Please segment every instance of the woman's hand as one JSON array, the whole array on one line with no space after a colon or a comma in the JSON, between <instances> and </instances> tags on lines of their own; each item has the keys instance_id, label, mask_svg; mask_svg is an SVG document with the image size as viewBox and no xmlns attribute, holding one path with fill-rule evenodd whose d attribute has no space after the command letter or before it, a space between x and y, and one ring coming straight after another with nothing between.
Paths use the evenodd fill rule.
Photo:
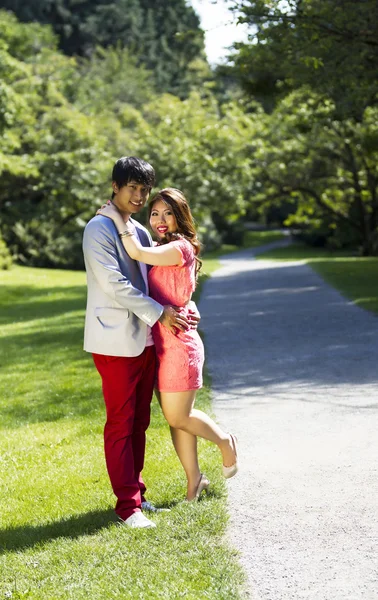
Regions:
<instances>
[{"instance_id":1,"label":"woman's hand","mask_svg":"<svg viewBox=\"0 0 378 600\"><path fill-rule=\"evenodd\" d=\"M96 214L98 214L110 218L114 222L117 229L119 233L123 232L126 228L124 220L121 214L115 206L115 205L110 202L101 207Z\"/></svg>"}]
</instances>

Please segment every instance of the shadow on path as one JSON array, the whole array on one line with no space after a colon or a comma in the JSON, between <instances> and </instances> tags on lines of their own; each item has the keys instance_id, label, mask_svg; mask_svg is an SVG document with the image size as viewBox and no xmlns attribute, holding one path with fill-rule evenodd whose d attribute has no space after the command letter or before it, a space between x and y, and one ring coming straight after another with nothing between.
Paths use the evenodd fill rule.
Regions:
<instances>
[{"instance_id":1,"label":"shadow on path","mask_svg":"<svg viewBox=\"0 0 378 600\"><path fill-rule=\"evenodd\" d=\"M377 476L378 452L377 437L378 399L378 317L356 306L327 284L304 262L278 262L252 259L252 254L244 252L221 261L223 265L205 284L199 307L202 317L201 326L205 334L206 358L212 381L215 413L221 425L239 437L239 474L228 483L230 510L229 538L238 550L249 581L250 597L260 600L287 600L291 598L313 600L340 600L377 597L377 544L378 537Z\"/></svg>"},{"instance_id":2,"label":"shadow on path","mask_svg":"<svg viewBox=\"0 0 378 600\"><path fill-rule=\"evenodd\" d=\"M206 335L207 357L212 364L215 390L227 386L229 391L244 387L258 388L274 385L307 383L316 385L341 384L376 384L378 380L376 361L378 350L378 317L357 307L328 285L306 265L299 263L268 263L239 258L220 270L206 283L200 305L202 319L201 326Z\"/></svg>"}]
</instances>

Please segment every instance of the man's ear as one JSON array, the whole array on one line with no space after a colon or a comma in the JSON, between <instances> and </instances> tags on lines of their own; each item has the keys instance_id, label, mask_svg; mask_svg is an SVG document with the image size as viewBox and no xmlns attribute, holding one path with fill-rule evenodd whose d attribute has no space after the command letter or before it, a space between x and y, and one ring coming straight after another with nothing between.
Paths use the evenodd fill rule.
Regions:
<instances>
[{"instance_id":1,"label":"man's ear","mask_svg":"<svg viewBox=\"0 0 378 600\"><path fill-rule=\"evenodd\" d=\"M114 193L117 194L119 190L119 189L116 183L114 182L112 182L112 188Z\"/></svg>"}]
</instances>

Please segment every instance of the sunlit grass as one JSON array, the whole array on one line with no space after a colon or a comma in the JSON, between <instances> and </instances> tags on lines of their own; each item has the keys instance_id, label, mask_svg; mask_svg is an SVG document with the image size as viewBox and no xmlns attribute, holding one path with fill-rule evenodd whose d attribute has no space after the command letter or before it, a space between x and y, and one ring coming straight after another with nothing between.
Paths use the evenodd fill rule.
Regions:
<instances>
[{"instance_id":1,"label":"sunlit grass","mask_svg":"<svg viewBox=\"0 0 378 600\"><path fill-rule=\"evenodd\" d=\"M348 298L361 307L378 313L378 257L359 257L347 251L332 251L321 248L312 248L303 244L300 244L270 251L256 257L260 259L289 260L304 260L329 283L338 289Z\"/></svg>"},{"instance_id":2,"label":"sunlit grass","mask_svg":"<svg viewBox=\"0 0 378 600\"><path fill-rule=\"evenodd\" d=\"M0 390L1 429L0 444L0 597L40 600L64 599L193 598L239 598L241 574L236 556L223 539L227 520L225 488L221 475L219 450L204 442L199 443L201 466L213 483L211 495L196 504L181 504L185 492L185 478L173 450L167 426L154 400L144 473L150 499L158 504L171 507L173 511L155 517L158 526L155 530L135 531L118 525L113 511L114 501L105 467L102 434L105 415L99 378L90 356L82 351L85 299L85 273L14 267L10 272L0 272L0 355L1 367ZM210 411L210 393L207 385L199 394L198 405Z\"/></svg>"}]
</instances>

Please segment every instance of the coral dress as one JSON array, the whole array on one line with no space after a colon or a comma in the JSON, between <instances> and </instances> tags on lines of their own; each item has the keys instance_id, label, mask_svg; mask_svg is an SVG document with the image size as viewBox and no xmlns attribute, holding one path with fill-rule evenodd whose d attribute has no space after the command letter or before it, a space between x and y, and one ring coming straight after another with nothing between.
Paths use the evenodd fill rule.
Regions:
<instances>
[{"instance_id":1,"label":"coral dress","mask_svg":"<svg viewBox=\"0 0 378 600\"><path fill-rule=\"evenodd\" d=\"M158 321L152 328L152 332L158 360L157 381L157 390L165 392L174 392L198 389L202 387L202 371L204 360L204 349L202 341L196 329L191 329L185 332L180 331L176 336ZM195 258L193 246L184 237L170 242L180 251L182 258L181 264L176 266L155 266L150 269L148 277L150 296L163 305L171 305L183 307L182 313L186 316L188 312L187 305L195 288Z\"/></svg>"}]
</instances>

